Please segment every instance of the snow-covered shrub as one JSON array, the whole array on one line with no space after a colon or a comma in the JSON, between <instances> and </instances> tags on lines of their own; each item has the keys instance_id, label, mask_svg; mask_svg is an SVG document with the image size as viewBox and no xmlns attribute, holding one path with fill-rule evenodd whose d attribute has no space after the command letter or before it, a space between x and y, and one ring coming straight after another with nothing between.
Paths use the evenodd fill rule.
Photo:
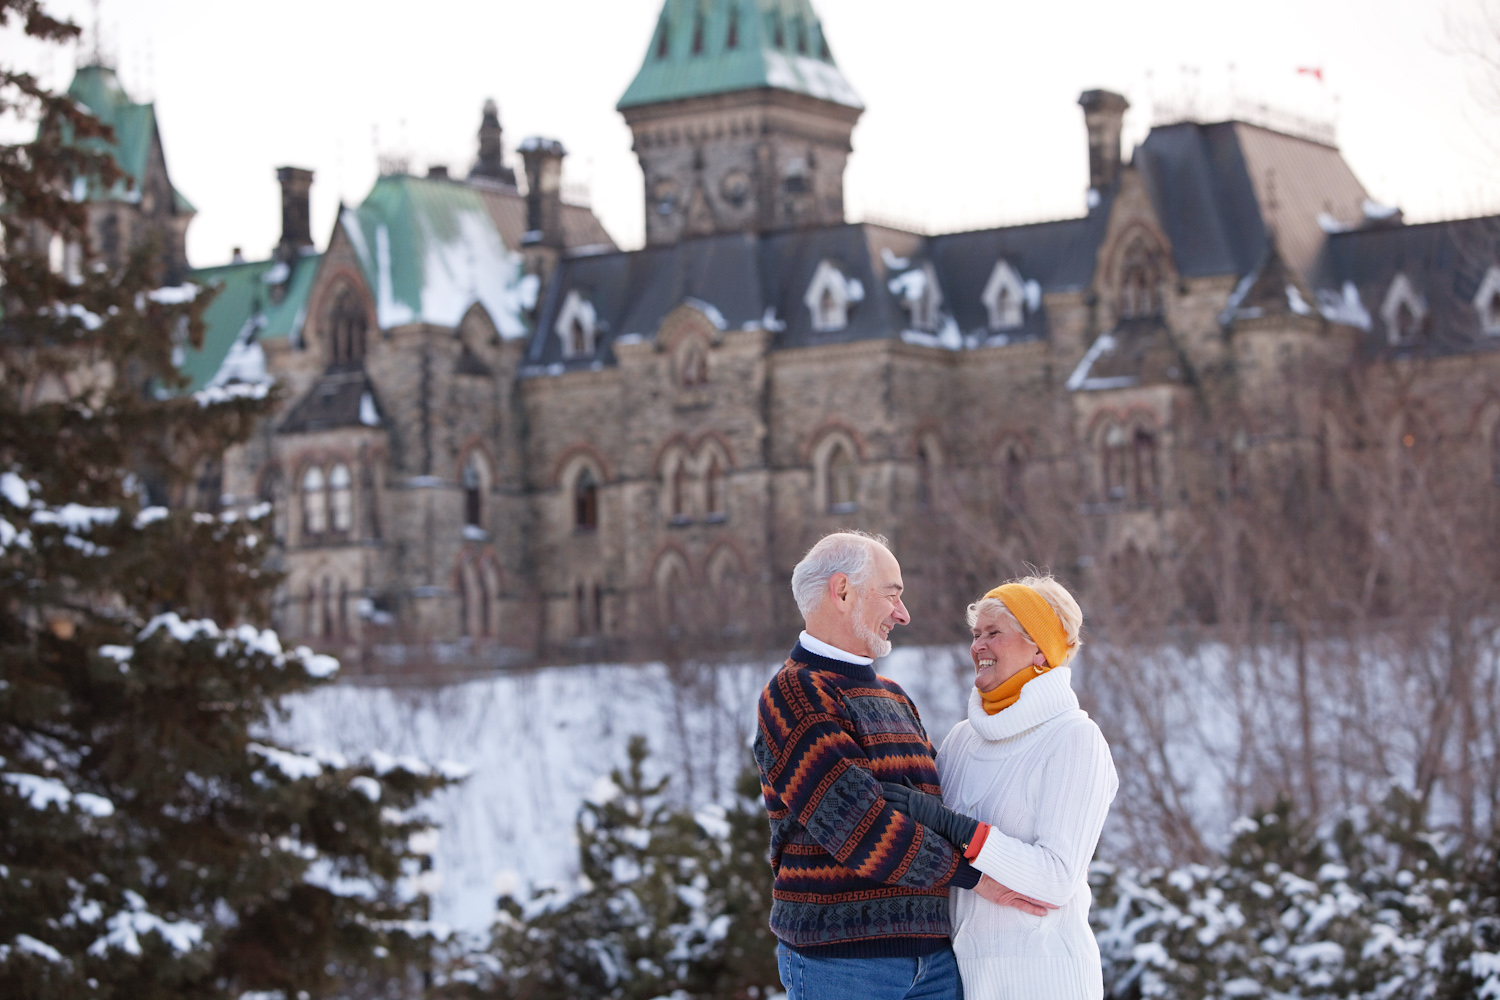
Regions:
<instances>
[{"instance_id":1,"label":"snow-covered shrub","mask_svg":"<svg viewBox=\"0 0 1500 1000\"><path fill-rule=\"evenodd\" d=\"M1236 824L1236 837L1220 863L1141 872L1097 862L1091 877L1095 898L1093 920L1104 961L1107 996L1119 998L1154 997L1188 1000L1247 997L1349 998L1372 999L1500 996L1500 927L1493 850L1468 858L1448 850L1444 839L1413 824L1414 803L1397 791L1376 815L1346 819L1331 830L1315 831L1294 816L1287 803Z\"/></svg>"}]
</instances>

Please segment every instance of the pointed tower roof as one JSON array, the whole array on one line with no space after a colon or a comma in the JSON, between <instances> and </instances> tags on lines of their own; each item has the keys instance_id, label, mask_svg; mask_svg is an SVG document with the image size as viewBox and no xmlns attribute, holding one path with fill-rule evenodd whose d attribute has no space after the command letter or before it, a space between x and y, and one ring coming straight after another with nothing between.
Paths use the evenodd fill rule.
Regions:
<instances>
[{"instance_id":1,"label":"pointed tower roof","mask_svg":"<svg viewBox=\"0 0 1500 1000\"><path fill-rule=\"evenodd\" d=\"M863 103L838 68L810 0L666 0L642 66L616 107L620 110L675 100L739 91L769 88L797 93L861 110Z\"/></svg>"},{"instance_id":2,"label":"pointed tower roof","mask_svg":"<svg viewBox=\"0 0 1500 1000\"><path fill-rule=\"evenodd\" d=\"M79 68L68 90L68 95L84 106L96 117L114 130L114 143L92 138L82 143L85 147L109 152L133 185L130 189L121 181L110 193L90 189L88 197L121 200L134 200L139 198L149 163L153 144L159 142L154 104L132 102L113 68L94 62ZM176 212L194 212L194 207L173 187Z\"/></svg>"}]
</instances>

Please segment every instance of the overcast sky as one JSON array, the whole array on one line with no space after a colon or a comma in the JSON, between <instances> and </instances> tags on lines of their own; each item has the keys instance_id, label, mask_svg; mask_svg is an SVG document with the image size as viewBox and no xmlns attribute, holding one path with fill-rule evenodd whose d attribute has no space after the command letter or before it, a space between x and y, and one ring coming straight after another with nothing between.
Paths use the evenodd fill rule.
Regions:
<instances>
[{"instance_id":1,"label":"overcast sky","mask_svg":"<svg viewBox=\"0 0 1500 1000\"><path fill-rule=\"evenodd\" d=\"M1118 90L1128 96L1127 151L1166 107L1196 102L1205 120L1221 117L1233 97L1334 124L1343 153L1376 200L1401 205L1412 221L1500 210L1497 119L1480 98L1478 69L1457 48L1450 22L1473 17L1477 0L1262 0L1234 5L1193 0L998 2L991 0L814 0L839 65L866 104L845 181L849 217L900 220L936 231L1081 214L1087 178L1085 135L1076 96L1093 86ZM278 165L313 168L314 238L325 244L340 200L358 203L376 178L376 152L407 155L416 173L435 163L468 170L484 98L499 102L507 153L526 135L543 134L565 142L569 183L587 187L595 210L622 247L643 241L641 175L615 105L646 51L662 0L428 0L418 3L277 0L232 5L216 0L99 0L105 49L136 99L155 99L172 181L199 209L187 241L190 261L199 266L225 261L236 245L252 258L266 255L279 235ZM76 63L73 52L44 55L5 32L0 44L61 89ZM85 0L53 0L52 9L93 25L93 5Z\"/></svg>"}]
</instances>

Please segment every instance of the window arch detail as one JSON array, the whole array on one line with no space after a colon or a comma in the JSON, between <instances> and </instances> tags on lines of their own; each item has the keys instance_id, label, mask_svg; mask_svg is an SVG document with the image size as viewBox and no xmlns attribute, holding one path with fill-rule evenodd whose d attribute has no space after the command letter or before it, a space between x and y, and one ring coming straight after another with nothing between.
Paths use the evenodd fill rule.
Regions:
<instances>
[{"instance_id":1,"label":"window arch detail","mask_svg":"<svg viewBox=\"0 0 1500 1000\"><path fill-rule=\"evenodd\" d=\"M361 365L365 356L369 318L363 296L350 284L346 282L337 291L327 318L327 341L330 366L334 368L354 368Z\"/></svg>"},{"instance_id":2,"label":"window arch detail","mask_svg":"<svg viewBox=\"0 0 1500 1000\"><path fill-rule=\"evenodd\" d=\"M825 513L844 514L856 511L859 505L860 469L860 453L854 441L847 432L839 430L826 434L813 449L812 456L815 478L815 492L818 505Z\"/></svg>"}]
</instances>

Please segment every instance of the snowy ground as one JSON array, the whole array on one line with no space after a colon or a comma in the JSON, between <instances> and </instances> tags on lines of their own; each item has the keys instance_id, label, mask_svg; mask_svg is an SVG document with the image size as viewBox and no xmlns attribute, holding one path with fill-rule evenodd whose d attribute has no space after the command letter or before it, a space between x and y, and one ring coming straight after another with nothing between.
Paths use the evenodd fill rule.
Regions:
<instances>
[{"instance_id":1,"label":"snowy ground","mask_svg":"<svg viewBox=\"0 0 1500 1000\"><path fill-rule=\"evenodd\" d=\"M649 738L654 767L673 776L669 790L682 802L726 801L741 770L749 764L755 700L779 660L722 666L598 665L518 671L441 687L376 687L352 684L329 686L291 704L291 716L276 735L291 746L328 749L359 758L373 750L465 765L472 774L460 787L437 796L431 814L440 826L431 891L434 920L471 932L488 929L498 894L575 878L577 869L573 822L581 802L602 776L624 761L626 741L637 732ZM916 702L935 744L960 717L969 686L968 671L948 650L907 649L882 661L879 670L901 683Z\"/></svg>"}]
</instances>

